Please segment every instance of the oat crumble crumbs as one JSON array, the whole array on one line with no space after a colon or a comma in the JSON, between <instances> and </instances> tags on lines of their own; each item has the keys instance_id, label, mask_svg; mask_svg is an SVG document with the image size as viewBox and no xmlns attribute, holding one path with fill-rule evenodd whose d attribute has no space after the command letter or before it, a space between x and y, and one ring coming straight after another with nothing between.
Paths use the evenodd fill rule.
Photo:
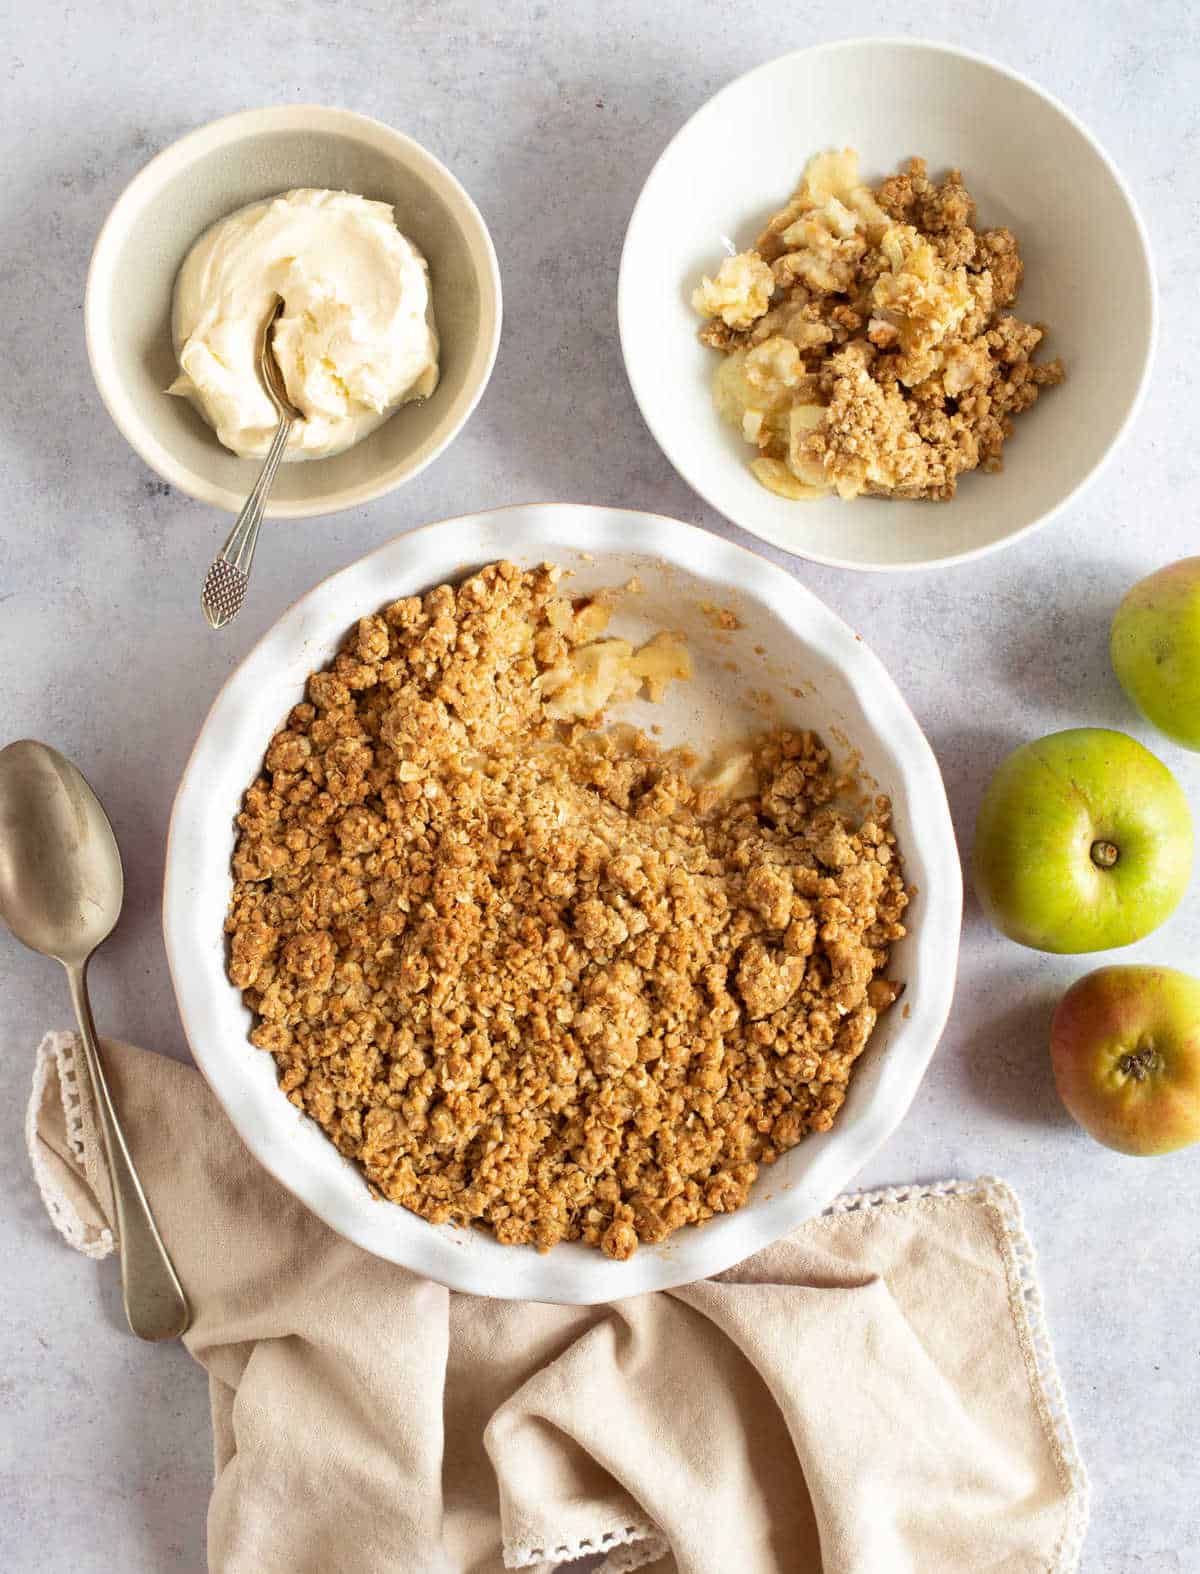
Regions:
<instances>
[{"instance_id":1,"label":"oat crumble crumbs","mask_svg":"<svg viewBox=\"0 0 1200 1574\"><path fill-rule=\"evenodd\" d=\"M1014 417L1034 404L1042 388L1063 381L1063 363L1032 361L1045 330L1010 313L1024 275L1017 240L1007 228L976 229L975 204L956 169L936 184L918 157L872 192L859 178L856 152L815 155L790 203L771 218L752 250L728 258L693 291L692 305L707 320L699 338L725 355L713 381L717 411L760 451L749 467L767 489L791 499L872 494L901 498L947 500L954 496L959 475L971 470L999 471Z\"/></svg>"},{"instance_id":2,"label":"oat crumble crumbs","mask_svg":"<svg viewBox=\"0 0 1200 1574\"><path fill-rule=\"evenodd\" d=\"M713 628L719 631L739 631L743 626L742 620L732 609L719 606L709 601L701 601L700 608L702 614Z\"/></svg>"},{"instance_id":3,"label":"oat crumble crumbs","mask_svg":"<svg viewBox=\"0 0 1200 1574\"><path fill-rule=\"evenodd\" d=\"M741 1206L759 1169L810 1132L829 1130L874 1023L900 991L884 974L908 899L885 798L852 820L836 806L850 789L815 734L772 730L709 769L626 725L597 731L598 715L561 719L566 688L589 702L597 642L604 620L595 601L571 601L558 588L559 570L495 563L459 585L404 599L360 621L270 742L262 774L246 791L233 861L229 973L256 1018L251 1041L275 1056L282 1091L361 1166L373 1191L434 1221L485 1224L500 1242L540 1247L578 1238L621 1260L683 1226ZM677 646L662 659L661 635L644 684L658 687L681 672ZM635 678L625 657L613 693Z\"/></svg>"}]
</instances>

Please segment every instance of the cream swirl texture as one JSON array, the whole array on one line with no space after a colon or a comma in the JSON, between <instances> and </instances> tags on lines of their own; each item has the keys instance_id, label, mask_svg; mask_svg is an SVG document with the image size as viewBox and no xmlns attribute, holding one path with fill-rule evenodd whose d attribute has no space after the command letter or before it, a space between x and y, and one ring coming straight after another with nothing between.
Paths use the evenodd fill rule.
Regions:
<instances>
[{"instance_id":1,"label":"cream swirl texture","mask_svg":"<svg viewBox=\"0 0 1200 1574\"><path fill-rule=\"evenodd\" d=\"M425 258L397 228L391 205L341 191L297 189L239 210L212 226L193 246L176 278L172 329L181 372L169 391L190 398L227 448L246 458L265 455L278 422L256 366L260 332L277 296L285 303L273 329L273 348L291 399L305 415L293 428L284 459L305 460L337 454L367 436L405 402L432 394L438 379L438 345Z\"/></svg>"}]
</instances>

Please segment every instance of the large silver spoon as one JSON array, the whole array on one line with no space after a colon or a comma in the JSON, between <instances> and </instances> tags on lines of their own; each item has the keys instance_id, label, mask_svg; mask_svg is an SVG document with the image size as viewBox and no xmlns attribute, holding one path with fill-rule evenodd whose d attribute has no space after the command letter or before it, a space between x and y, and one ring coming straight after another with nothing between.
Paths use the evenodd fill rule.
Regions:
<instances>
[{"instance_id":1,"label":"large silver spoon","mask_svg":"<svg viewBox=\"0 0 1200 1574\"><path fill-rule=\"evenodd\" d=\"M270 491L294 423L304 419L303 412L291 402L273 347L272 329L285 304L278 295L260 331L257 358L260 380L276 412L279 422L259 477L218 556L211 565L202 589L201 604L211 628L222 628L238 614L246 593L257 541Z\"/></svg>"},{"instance_id":2,"label":"large silver spoon","mask_svg":"<svg viewBox=\"0 0 1200 1574\"><path fill-rule=\"evenodd\" d=\"M88 997L86 974L91 954L108 937L118 920L123 898L123 874L117 843L101 804L77 768L57 751L37 741L21 740L0 751L0 914L18 939L33 950L60 961L66 968L112 1179L122 1269L124 1306L131 1330L142 1339L156 1340L180 1336L190 1324L190 1311L130 1157L105 1078Z\"/></svg>"}]
</instances>

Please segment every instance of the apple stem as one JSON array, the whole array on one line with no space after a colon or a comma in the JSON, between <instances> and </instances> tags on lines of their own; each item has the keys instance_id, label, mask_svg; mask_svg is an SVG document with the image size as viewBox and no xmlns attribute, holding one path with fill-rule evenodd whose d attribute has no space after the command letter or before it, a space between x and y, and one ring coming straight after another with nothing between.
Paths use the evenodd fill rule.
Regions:
<instances>
[{"instance_id":1,"label":"apple stem","mask_svg":"<svg viewBox=\"0 0 1200 1574\"><path fill-rule=\"evenodd\" d=\"M1119 850L1115 844L1106 840L1097 840L1091 845L1090 854L1092 860L1098 867L1106 869L1111 868L1117 863L1119 856Z\"/></svg>"}]
</instances>

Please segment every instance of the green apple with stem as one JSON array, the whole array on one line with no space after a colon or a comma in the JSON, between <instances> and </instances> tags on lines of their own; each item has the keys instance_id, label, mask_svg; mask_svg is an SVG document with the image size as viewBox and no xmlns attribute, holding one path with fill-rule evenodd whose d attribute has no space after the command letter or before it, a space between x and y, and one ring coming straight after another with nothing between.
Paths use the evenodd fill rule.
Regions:
<instances>
[{"instance_id":1,"label":"green apple with stem","mask_svg":"<svg viewBox=\"0 0 1200 1574\"><path fill-rule=\"evenodd\" d=\"M1020 746L1000 764L986 791L977 817L974 854L975 886L985 913L1004 934L1029 947L1056 953L1088 952L1133 944L1159 926L1179 904L1190 878L1193 853L1192 817L1182 790L1166 766L1131 736L1104 728L1074 728Z\"/></svg>"},{"instance_id":2,"label":"green apple with stem","mask_svg":"<svg viewBox=\"0 0 1200 1574\"><path fill-rule=\"evenodd\" d=\"M1110 654L1115 673L1129 698L1147 720L1181 746L1200 752L1200 557L1191 557L1162 568L1135 584L1124 597L1114 617L1110 637Z\"/></svg>"},{"instance_id":3,"label":"green apple with stem","mask_svg":"<svg viewBox=\"0 0 1200 1574\"><path fill-rule=\"evenodd\" d=\"M1160 1155L1200 1142L1200 980L1174 969L1146 966L1108 966L1084 976L1069 989L1056 1010L1051 1027L1051 1055L1056 1085L1067 1110L1098 1141L1120 1152L1138 1156Z\"/></svg>"}]
</instances>

